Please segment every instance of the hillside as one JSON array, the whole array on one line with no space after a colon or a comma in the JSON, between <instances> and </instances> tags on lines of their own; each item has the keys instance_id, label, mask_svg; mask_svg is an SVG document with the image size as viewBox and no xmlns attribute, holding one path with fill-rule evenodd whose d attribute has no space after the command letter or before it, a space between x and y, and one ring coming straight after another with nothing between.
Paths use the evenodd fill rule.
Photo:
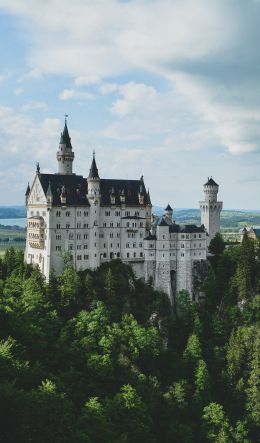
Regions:
<instances>
[{"instance_id":1,"label":"hillside","mask_svg":"<svg viewBox=\"0 0 260 443\"><path fill-rule=\"evenodd\" d=\"M45 443L159 443L179 442L188 443L254 443L258 441L260 421L259 396L259 366L260 338L259 331L260 245L245 238L242 244L212 258L212 271L204 285L205 302L199 305L191 303L185 290L178 294L173 309L165 294L154 291L151 285L136 279L131 268L116 260L101 266L95 271L75 272L68 263L62 275L57 278L52 275L48 285L38 271L23 263L23 253L9 249L0 264L0 340L0 381L1 439L6 443L20 442Z\"/></svg>"}]
</instances>

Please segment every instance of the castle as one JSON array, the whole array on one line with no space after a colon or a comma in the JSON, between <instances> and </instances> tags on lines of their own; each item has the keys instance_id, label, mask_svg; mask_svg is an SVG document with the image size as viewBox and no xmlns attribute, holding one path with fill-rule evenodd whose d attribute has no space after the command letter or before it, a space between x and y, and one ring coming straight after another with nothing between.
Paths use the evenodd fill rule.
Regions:
<instances>
[{"instance_id":1,"label":"castle","mask_svg":"<svg viewBox=\"0 0 260 443\"><path fill-rule=\"evenodd\" d=\"M65 126L61 136L57 154L58 172L53 174L41 173L39 163L31 188L28 183L26 194L27 220L27 234L25 256L25 262L37 265L48 280L51 269L57 274L62 273L64 252L69 252L76 270L85 269L95 269L101 264L117 258L132 266L137 277L147 280L152 279L155 288L165 291L171 299L179 290L186 289L194 300L198 298L199 287L204 275L207 262L207 246L220 227L220 213L223 203L217 201L218 186L211 177L204 186L205 200L200 202L202 226L174 224L173 211L168 203L163 216L153 217L150 196L142 177L138 180L116 179L106 179L100 178L94 153L88 178L73 173L74 154L65 118Z\"/></svg>"}]
</instances>

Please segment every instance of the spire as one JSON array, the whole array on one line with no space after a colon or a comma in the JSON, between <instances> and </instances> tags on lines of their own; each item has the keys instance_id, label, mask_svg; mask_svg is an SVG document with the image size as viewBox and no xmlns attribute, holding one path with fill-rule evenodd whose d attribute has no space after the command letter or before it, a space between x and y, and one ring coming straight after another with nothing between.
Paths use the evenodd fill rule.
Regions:
<instances>
[{"instance_id":1,"label":"spire","mask_svg":"<svg viewBox=\"0 0 260 443\"><path fill-rule=\"evenodd\" d=\"M148 187L147 198L147 204L150 205L151 205L151 201L150 196L149 189Z\"/></svg>"},{"instance_id":2,"label":"spire","mask_svg":"<svg viewBox=\"0 0 260 443\"><path fill-rule=\"evenodd\" d=\"M168 202L167 208L166 206L165 211L172 211L172 209L169 203Z\"/></svg>"},{"instance_id":3,"label":"spire","mask_svg":"<svg viewBox=\"0 0 260 443\"><path fill-rule=\"evenodd\" d=\"M30 189L29 182L28 183L27 189L25 195L28 197L30 193Z\"/></svg>"},{"instance_id":4,"label":"spire","mask_svg":"<svg viewBox=\"0 0 260 443\"><path fill-rule=\"evenodd\" d=\"M49 182L46 194L47 196L48 197L52 197L51 183L49 180Z\"/></svg>"},{"instance_id":5,"label":"spire","mask_svg":"<svg viewBox=\"0 0 260 443\"><path fill-rule=\"evenodd\" d=\"M67 124L67 113L65 116L65 122L64 126L63 133L61 133L60 144L65 144L67 148L68 148L72 149L71 140L68 129Z\"/></svg>"},{"instance_id":6,"label":"spire","mask_svg":"<svg viewBox=\"0 0 260 443\"><path fill-rule=\"evenodd\" d=\"M40 166L38 161L36 164L36 173L39 174L40 172Z\"/></svg>"},{"instance_id":7,"label":"spire","mask_svg":"<svg viewBox=\"0 0 260 443\"><path fill-rule=\"evenodd\" d=\"M99 178L97 164L96 166L95 155L95 151L93 151L93 157L91 166L88 178Z\"/></svg>"}]
</instances>

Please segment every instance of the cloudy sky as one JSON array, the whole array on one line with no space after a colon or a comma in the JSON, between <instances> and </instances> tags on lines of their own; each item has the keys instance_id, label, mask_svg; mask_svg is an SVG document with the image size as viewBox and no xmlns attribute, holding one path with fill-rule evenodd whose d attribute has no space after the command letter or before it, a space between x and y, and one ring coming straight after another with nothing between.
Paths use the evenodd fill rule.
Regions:
<instances>
[{"instance_id":1,"label":"cloudy sky","mask_svg":"<svg viewBox=\"0 0 260 443\"><path fill-rule=\"evenodd\" d=\"M94 148L101 178L138 178L143 175L154 205L164 205L169 202L176 207L197 207L202 195L202 185L210 175L220 184L220 196L226 208L260 209L260 0L25 0L0 0L0 136L1 140L0 183L0 204L24 204L24 189L34 176L36 160L40 162L41 170L47 172L57 172L56 153L65 113L69 113L68 124L75 154L74 172L87 176Z\"/></svg>"}]
</instances>

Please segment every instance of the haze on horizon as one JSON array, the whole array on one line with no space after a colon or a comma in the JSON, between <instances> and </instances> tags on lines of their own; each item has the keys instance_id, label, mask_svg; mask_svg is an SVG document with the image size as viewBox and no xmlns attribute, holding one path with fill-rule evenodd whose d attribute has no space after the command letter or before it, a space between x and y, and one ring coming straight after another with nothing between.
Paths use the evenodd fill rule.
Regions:
<instances>
[{"instance_id":1,"label":"haze on horizon","mask_svg":"<svg viewBox=\"0 0 260 443\"><path fill-rule=\"evenodd\" d=\"M57 172L56 154L65 113L69 113L68 124L75 156L74 172L87 176L94 148L101 178L138 178L143 175L154 205L164 206L169 202L176 208L198 208L198 201L203 198L203 184L211 175L220 186L219 199L224 201L224 208L260 209L260 27L260 1L256 0L120 0L78 0L74 1L0 0L0 98L0 129L1 145L0 186L1 192L0 205L23 205L27 181L33 182L35 163L39 160L42 172Z\"/></svg>"}]
</instances>

